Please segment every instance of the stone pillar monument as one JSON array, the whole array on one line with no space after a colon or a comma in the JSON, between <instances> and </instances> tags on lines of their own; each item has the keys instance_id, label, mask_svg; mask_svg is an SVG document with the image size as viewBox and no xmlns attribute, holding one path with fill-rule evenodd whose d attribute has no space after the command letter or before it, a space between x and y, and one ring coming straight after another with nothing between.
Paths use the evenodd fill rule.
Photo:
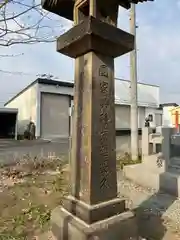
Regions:
<instances>
[{"instance_id":1,"label":"stone pillar monument","mask_svg":"<svg viewBox=\"0 0 180 240\"><path fill-rule=\"evenodd\" d=\"M143 158L150 155L151 153L152 155L152 146L150 146L149 140L149 136L153 131L153 129L149 127L146 127L142 128L142 158Z\"/></svg>"},{"instance_id":2,"label":"stone pillar monument","mask_svg":"<svg viewBox=\"0 0 180 240\"><path fill-rule=\"evenodd\" d=\"M125 206L125 200L117 197L116 155L115 134L115 114L114 91L114 58L120 56L134 49L134 36L117 28L118 6L120 5L129 9L131 1L119 0L48 0L42 2L42 4L45 9L66 18L74 21L74 27L61 36L57 40L57 51L70 57L75 59L75 78L74 101L72 147L70 163L71 175L71 189L70 194L64 201L63 206L60 206L53 211L51 219L52 225L52 232L56 240L81 240L110 239L114 240L137 239L136 226L134 216L131 212L126 211Z\"/></svg>"},{"instance_id":3,"label":"stone pillar monument","mask_svg":"<svg viewBox=\"0 0 180 240\"><path fill-rule=\"evenodd\" d=\"M165 167L167 172L169 168L169 166L171 163L170 158L171 160L172 154L172 148L171 139L172 135L176 133L176 128L172 128L164 127L162 129L162 138L163 136L162 145L162 154L165 161Z\"/></svg>"}]
</instances>

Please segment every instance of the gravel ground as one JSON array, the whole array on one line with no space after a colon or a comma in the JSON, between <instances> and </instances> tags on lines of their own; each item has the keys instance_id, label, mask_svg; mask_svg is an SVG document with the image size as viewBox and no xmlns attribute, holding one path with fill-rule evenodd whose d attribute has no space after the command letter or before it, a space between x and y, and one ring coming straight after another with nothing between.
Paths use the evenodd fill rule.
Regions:
<instances>
[{"instance_id":1,"label":"gravel ground","mask_svg":"<svg viewBox=\"0 0 180 240\"><path fill-rule=\"evenodd\" d=\"M152 189L142 187L124 178L122 172L119 172L118 177L118 182L119 192L120 192L119 196L126 199L127 207L133 211L136 214L138 222L139 234L141 240L180 240L180 199L174 198L174 197L164 193L156 193L156 191ZM46 235L42 235L38 240L45 239L53 239L50 231Z\"/></svg>"},{"instance_id":2,"label":"gravel ground","mask_svg":"<svg viewBox=\"0 0 180 240\"><path fill-rule=\"evenodd\" d=\"M142 232L141 236L147 237L147 239L170 240L180 240L180 200L172 196L162 192L156 192L155 190L139 186L128 180L123 177L122 173L119 173L118 179L118 183L119 195L125 198L127 203L127 207L134 211L138 218L140 230Z\"/></svg>"}]
</instances>

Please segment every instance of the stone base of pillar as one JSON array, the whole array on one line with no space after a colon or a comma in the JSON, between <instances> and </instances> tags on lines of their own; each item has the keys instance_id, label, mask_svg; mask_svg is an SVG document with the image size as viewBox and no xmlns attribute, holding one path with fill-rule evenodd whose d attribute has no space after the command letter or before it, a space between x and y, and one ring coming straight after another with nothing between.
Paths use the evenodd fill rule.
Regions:
<instances>
[{"instance_id":1,"label":"stone base of pillar","mask_svg":"<svg viewBox=\"0 0 180 240\"><path fill-rule=\"evenodd\" d=\"M128 211L94 223L92 224L88 224L81 220L77 217L70 213L63 207L56 207L52 212L51 220L52 228L52 234L55 240L131 240L138 240L138 234L136 222L135 218L133 213Z\"/></svg>"},{"instance_id":2,"label":"stone base of pillar","mask_svg":"<svg viewBox=\"0 0 180 240\"><path fill-rule=\"evenodd\" d=\"M125 210L125 200L121 198L115 198L111 200L107 201L94 205L90 205L81 201L77 199L72 196L69 196L64 199L63 203L63 207L69 212L82 220L87 224L92 224L99 221L109 218L115 215L123 213Z\"/></svg>"}]
</instances>

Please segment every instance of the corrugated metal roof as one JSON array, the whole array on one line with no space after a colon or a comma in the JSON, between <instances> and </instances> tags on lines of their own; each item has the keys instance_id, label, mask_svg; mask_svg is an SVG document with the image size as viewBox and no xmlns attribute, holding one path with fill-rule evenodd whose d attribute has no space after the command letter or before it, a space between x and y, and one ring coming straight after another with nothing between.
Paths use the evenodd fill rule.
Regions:
<instances>
[{"instance_id":1,"label":"corrugated metal roof","mask_svg":"<svg viewBox=\"0 0 180 240\"><path fill-rule=\"evenodd\" d=\"M150 107L159 107L159 86L154 85L150 85L146 84L138 83L137 87L138 97L138 104L139 106ZM131 101L131 82L129 81L116 80L115 83L115 102L118 104L125 104L130 105Z\"/></svg>"}]
</instances>

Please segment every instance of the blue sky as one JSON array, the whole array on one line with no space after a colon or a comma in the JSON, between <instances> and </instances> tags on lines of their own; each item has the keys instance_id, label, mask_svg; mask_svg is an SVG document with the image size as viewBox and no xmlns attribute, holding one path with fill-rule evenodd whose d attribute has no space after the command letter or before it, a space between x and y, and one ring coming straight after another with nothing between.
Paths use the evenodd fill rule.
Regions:
<instances>
[{"instance_id":1,"label":"blue sky","mask_svg":"<svg viewBox=\"0 0 180 240\"><path fill-rule=\"evenodd\" d=\"M152 2L137 5L137 23L138 27L137 32L138 64L138 80L141 82L160 85L161 89L161 102L176 102L180 103L180 16L180 0L156 0ZM8 99L25 86L36 78L36 74L51 74L58 77L59 80L72 81L74 74L74 60L71 59L56 52L56 43L45 43L47 44L25 45L15 45L11 47L1 47L0 50L1 54L16 54L23 53L23 55L18 57L8 58L0 57L0 102L1 104ZM128 54L115 60L115 76L119 78L129 79L129 58ZM129 12L120 8L119 17L119 27L129 31ZM59 18L55 17L55 21L63 24L66 28L70 27L71 23ZM60 35L63 29L56 28L56 33Z\"/></svg>"}]
</instances>

